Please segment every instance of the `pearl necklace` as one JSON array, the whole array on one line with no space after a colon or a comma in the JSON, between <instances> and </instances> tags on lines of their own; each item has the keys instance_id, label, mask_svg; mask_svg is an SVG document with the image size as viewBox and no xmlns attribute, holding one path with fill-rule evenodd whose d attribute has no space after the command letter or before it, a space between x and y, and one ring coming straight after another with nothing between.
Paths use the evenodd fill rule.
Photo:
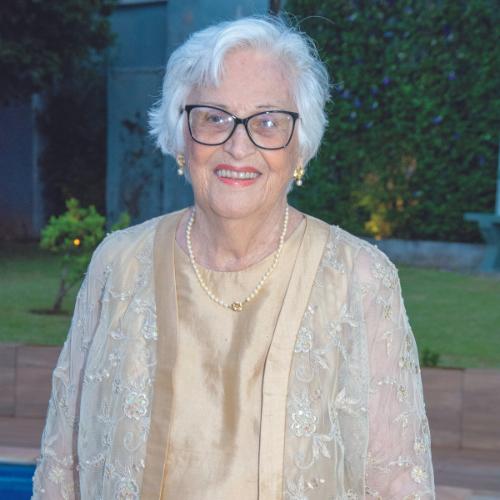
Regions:
<instances>
[{"instance_id":1,"label":"pearl necklace","mask_svg":"<svg viewBox=\"0 0 500 500\"><path fill-rule=\"evenodd\" d=\"M195 219L195 208L193 207L190 218L187 224L185 235L190 262L192 266L199 283L210 299L223 307L230 309L236 312L241 312L244 305L254 299L260 291L263 285L277 266L283 247L288 224L289 212L289 208L287 205L285 212L283 228L279 241L279 244L271 265L262 277L250 294L245 298L240 301L236 301L230 304L225 302L219 298L210 290L205 282L195 261L192 247L191 236L192 227Z\"/></svg>"}]
</instances>

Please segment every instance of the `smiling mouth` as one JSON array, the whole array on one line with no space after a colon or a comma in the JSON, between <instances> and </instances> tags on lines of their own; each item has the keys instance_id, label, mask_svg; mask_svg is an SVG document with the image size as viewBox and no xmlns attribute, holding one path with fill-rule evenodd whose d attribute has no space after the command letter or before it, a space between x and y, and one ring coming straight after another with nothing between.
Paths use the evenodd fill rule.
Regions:
<instances>
[{"instance_id":1,"label":"smiling mouth","mask_svg":"<svg viewBox=\"0 0 500 500\"><path fill-rule=\"evenodd\" d=\"M240 171L231 170L225 169L216 169L215 174L220 178L232 179L241 180L249 180L257 178L260 174L258 172Z\"/></svg>"}]
</instances>

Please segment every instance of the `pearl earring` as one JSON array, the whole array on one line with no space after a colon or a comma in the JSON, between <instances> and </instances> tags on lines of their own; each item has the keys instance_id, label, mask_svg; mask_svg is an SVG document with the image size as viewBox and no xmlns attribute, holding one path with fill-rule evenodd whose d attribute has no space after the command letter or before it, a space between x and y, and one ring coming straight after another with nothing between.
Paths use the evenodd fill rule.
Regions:
<instances>
[{"instance_id":1,"label":"pearl earring","mask_svg":"<svg viewBox=\"0 0 500 500\"><path fill-rule=\"evenodd\" d=\"M295 169L293 175L293 176L295 180L295 184L299 187L303 185L303 177L305 172L303 167L300 163Z\"/></svg>"},{"instance_id":2,"label":"pearl earring","mask_svg":"<svg viewBox=\"0 0 500 500\"><path fill-rule=\"evenodd\" d=\"M182 153L178 153L176 157L176 161L178 166L177 172L179 176L185 175L184 174L184 170L185 164L186 164L184 155Z\"/></svg>"}]
</instances>

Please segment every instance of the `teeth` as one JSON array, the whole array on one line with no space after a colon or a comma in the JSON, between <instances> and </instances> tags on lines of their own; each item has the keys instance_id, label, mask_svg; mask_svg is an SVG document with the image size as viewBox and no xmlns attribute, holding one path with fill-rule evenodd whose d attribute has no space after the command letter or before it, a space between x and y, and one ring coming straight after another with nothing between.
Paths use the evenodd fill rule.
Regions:
<instances>
[{"instance_id":1,"label":"teeth","mask_svg":"<svg viewBox=\"0 0 500 500\"><path fill-rule=\"evenodd\" d=\"M259 174L254 172L239 172L231 170L227 170L223 169L221 170L217 170L215 174L219 177L238 179L252 179L256 178Z\"/></svg>"}]
</instances>

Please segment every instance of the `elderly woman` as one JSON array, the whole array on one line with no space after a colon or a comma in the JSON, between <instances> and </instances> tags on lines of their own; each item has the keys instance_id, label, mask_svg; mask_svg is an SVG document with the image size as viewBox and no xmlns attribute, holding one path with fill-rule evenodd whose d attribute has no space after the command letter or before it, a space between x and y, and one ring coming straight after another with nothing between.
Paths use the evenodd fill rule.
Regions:
<instances>
[{"instance_id":1,"label":"elderly woman","mask_svg":"<svg viewBox=\"0 0 500 500\"><path fill-rule=\"evenodd\" d=\"M214 26L196 33L172 54L166 70L161 103L151 112L152 129L163 152L176 156L180 171L193 185L195 206L110 235L96 250L78 297L70 334L54 373L52 395L39 463L34 480L36 499L272 500L383 499L434 499L429 430L424 408L416 347L401 298L397 271L384 255L366 242L287 206L287 194L294 182L300 186L306 165L318 149L325 125L324 105L328 97L328 75L307 37L273 18L247 18Z\"/></svg>"}]
</instances>

